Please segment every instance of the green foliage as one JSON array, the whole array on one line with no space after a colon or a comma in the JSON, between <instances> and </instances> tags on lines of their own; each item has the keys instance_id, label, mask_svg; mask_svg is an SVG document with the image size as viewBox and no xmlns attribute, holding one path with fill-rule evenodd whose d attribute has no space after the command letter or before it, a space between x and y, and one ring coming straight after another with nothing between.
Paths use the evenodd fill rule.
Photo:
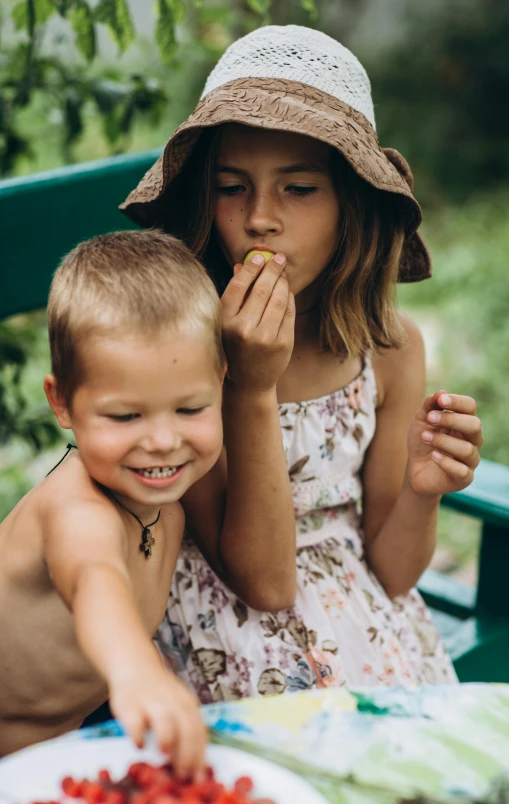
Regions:
<instances>
[{"instance_id":1,"label":"green foliage","mask_svg":"<svg viewBox=\"0 0 509 804\"><path fill-rule=\"evenodd\" d=\"M24 109L41 101L52 115L57 114L63 121L61 128L61 147L63 162L73 161L73 147L84 132L86 116L95 115L102 120L105 137L113 148L119 149L138 118L147 118L152 125L168 102L167 94L154 80L119 71L115 76L93 72L88 65L97 57L97 26L107 26L122 53L134 40L134 30L126 0L102 0L94 7L86 0L22 0L12 8L12 17L16 31L25 33L25 39L15 41L0 59L0 171L4 176L14 171L21 158L32 155L32 139L37 134L24 132L20 123ZM45 24L57 13L69 23L69 33L83 61L79 63L59 55L48 55L43 46Z\"/></svg>"},{"instance_id":2,"label":"green foliage","mask_svg":"<svg viewBox=\"0 0 509 804\"><path fill-rule=\"evenodd\" d=\"M93 60L97 52L95 27L92 12L87 3L82 0L76 0L69 10L69 20L72 28L75 34L75 42L78 49L85 59L89 62Z\"/></svg>"},{"instance_id":3,"label":"green foliage","mask_svg":"<svg viewBox=\"0 0 509 804\"><path fill-rule=\"evenodd\" d=\"M509 6L496 0L466 2L455 0L440 5L431 14L427 4L411 3L404 22L406 34L390 52L373 57L368 49L362 58L371 78L375 99L382 99L376 111L381 143L399 149L408 158L417 177L419 197L436 206L444 196L460 203L470 191L503 186L509 179L509 149L507 145L509 126L509 107L505 100L509 95L509 61L507 57L509 37Z\"/></svg>"},{"instance_id":4,"label":"green foliage","mask_svg":"<svg viewBox=\"0 0 509 804\"><path fill-rule=\"evenodd\" d=\"M33 355L35 347L41 343L39 326L33 325L16 326L0 323L0 445L18 439L29 444L36 452L49 447L58 441L60 431L53 419L48 414L47 405L41 393L36 404L31 403L22 381L29 357Z\"/></svg>"},{"instance_id":5,"label":"green foliage","mask_svg":"<svg viewBox=\"0 0 509 804\"><path fill-rule=\"evenodd\" d=\"M453 391L473 396L478 401L478 411L483 423L485 442L482 453L484 457L509 465L509 428L507 414L507 400L509 396L509 326L509 300L507 267L509 259L509 225L507 217L509 198L506 190L495 195L480 197L463 206L450 207L429 213L423 228L434 259L434 277L426 282L400 288L399 296L402 306L433 324L438 345L436 356L429 355L431 391L444 386Z\"/></svg>"},{"instance_id":6,"label":"green foliage","mask_svg":"<svg viewBox=\"0 0 509 804\"><path fill-rule=\"evenodd\" d=\"M99 0L98 4L93 11L93 17L95 21L105 24L110 30L119 47L120 52L124 52L134 39L134 30L126 0Z\"/></svg>"},{"instance_id":7,"label":"green foliage","mask_svg":"<svg viewBox=\"0 0 509 804\"><path fill-rule=\"evenodd\" d=\"M175 29L175 17L172 4L169 0L157 0L157 5L158 15L155 30L155 38L161 54L161 58L166 62L173 56L177 43Z\"/></svg>"}]
</instances>

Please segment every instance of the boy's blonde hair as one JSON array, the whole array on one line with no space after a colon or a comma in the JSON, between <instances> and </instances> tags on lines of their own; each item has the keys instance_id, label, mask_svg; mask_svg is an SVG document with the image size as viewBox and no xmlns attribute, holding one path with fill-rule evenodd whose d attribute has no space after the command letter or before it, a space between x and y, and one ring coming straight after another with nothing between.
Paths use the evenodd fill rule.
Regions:
<instances>
[{"instance_id":1,"label":"boy's blonde hair","mask_svg":"<svg viewBox=\"0 0 509 804\"><path fill-rule=\"evenodd\" d=\"M323 350L343 358L363 354L369 350L379 351L390 348L400 348L405 342L405 335L396 310L396 286L404 238L403 217L398 197L375 188L360 178L341 154L331 147L331 174L341 206L338 246L323 275L324 284L321 299L320 337ZM175 195L179 198L179 212L169 221L160 221L159 225L177 234L203 262L221 294L233 274L217 242L214 231L215 167L223 125L204 131L185 167L165 192L169 207Z\"/></svg>"},{"instance_id":2,"label":"boy's blonde hair","mask_svg":"<svg viewBox=\"0 0 509 804\"><path fill-rule=\"evenodd\" d=\"M182 242L157 230L115 232L99 236L80 244L67 255L55 273L50 290L47 312L52 369L59 393L68 405L84 374L79 354L84 341L89 336L134 333L146 338L166 330L177 333L205 332L209 335L218 372L222 370L225 361L221 341L220 300L212 282L203 267Z\"/></svg>"}]
</instances>

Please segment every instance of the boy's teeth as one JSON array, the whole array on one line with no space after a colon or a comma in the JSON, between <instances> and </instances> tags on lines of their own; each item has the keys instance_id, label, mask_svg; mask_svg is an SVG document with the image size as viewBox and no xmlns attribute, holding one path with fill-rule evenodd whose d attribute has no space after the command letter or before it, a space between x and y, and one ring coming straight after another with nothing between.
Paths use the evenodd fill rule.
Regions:
<instances>
[{"instance_id":1,"label":"boy's teeth","mask_svg":"<svg viewBox=\"0 0 509 804\"><path fill-rule=\"evenodd\" d=\"M141 475L147 478L166 478L171 476L177 471L177 467L157 467L159 468L144 469L138 470Z\"/></svg>"}]
</instances>

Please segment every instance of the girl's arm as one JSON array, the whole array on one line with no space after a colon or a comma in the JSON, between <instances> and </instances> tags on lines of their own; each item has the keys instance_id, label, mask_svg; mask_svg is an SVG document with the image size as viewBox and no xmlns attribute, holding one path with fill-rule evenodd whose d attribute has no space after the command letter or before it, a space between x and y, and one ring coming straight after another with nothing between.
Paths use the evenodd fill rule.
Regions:
<instances>
[{"instance_id":1,"label":"girl's arm","mask_svg":"<svg viewBox=\"0 0 509 804\"><path fill-rule=\"evenodd\" d=\"M171 753L178 774L184 777L195 774L202 766L204 757L205 733L196 700L180 681L164 668L141 616L125 561L123 557L127 549L117 515L98 503L78 504L52 512L47 524L44 555L53 584L72 613L78 645L98 674L107 682L112 710L138 745L143 745L146 728L153 730L161 750Z\"/></svg>"},{"instance_id":2,"label":"girl's arm","mask_svg":"<svg viewBox=\"0 0 509 804\"><path fill-rule=\"evenodd\" d=\"M192 487L183 498L187 524L212 568L232 590L251 607L265 611L283 609L293 604L296 588L296 542L292 495L284 453L276 397L276 384L288 364L292 352L295 314L294 302L285 277L280 276L285 266L271 260L264 269L250 261L245 266L236 266L236 274L223 295L224 339L229 365L228 379L224 391L223 414L226 453L211 473Z\"/></svg>"},{"instance_id":3,"label":"girl's arm","mask_svg":"<svg viewBox=\"0 0 509 804\"><path fill-rule=\"evenodd\" d=\"M435 550L438 509L442 494L465 488L473 480L473 472L479 461L478 450L482 443L481 426L475 414L475 403L472 399L438 392L422 402L425 386L424 351L422 338L417 328L411 321L402 317L409 344L402 350L394 350L375 360L375 369L380 396L376 432L366 458L363 471L364 493L364 525L367 561L391 598L404 593L413 587L428 564ZM443 418L441 424L450 424L454 429L447 429L431 422L436 413ZM432 442L427 441L427 433L431 433ZM445 406L451 413L441 412Z\"/></svg>"}]
</instances>

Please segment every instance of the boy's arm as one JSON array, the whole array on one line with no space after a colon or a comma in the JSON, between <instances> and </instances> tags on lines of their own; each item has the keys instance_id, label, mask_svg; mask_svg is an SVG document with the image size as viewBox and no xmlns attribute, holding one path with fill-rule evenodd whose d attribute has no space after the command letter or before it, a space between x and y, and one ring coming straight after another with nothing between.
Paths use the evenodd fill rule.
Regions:
<instances>
[{"instance_id":1,"label":"boy's arm","mask_svg":"<svg viewBox=\"0 0 509 804\"><path fill-rule=\"evenodd\" d=\"M152 728L162 749L173 752L177 771L184 776L197 770L203 761L204 731L195 699L176 678L164 669L139 611L124 555L127 549L118 516L100 503L77 504L53 512L46 523L44 555L53 584L73 615L78 644L96 671L108 683L112 711L121 721L137 744L142 745L146 727Z\"/></svg>"}]
</instances>

